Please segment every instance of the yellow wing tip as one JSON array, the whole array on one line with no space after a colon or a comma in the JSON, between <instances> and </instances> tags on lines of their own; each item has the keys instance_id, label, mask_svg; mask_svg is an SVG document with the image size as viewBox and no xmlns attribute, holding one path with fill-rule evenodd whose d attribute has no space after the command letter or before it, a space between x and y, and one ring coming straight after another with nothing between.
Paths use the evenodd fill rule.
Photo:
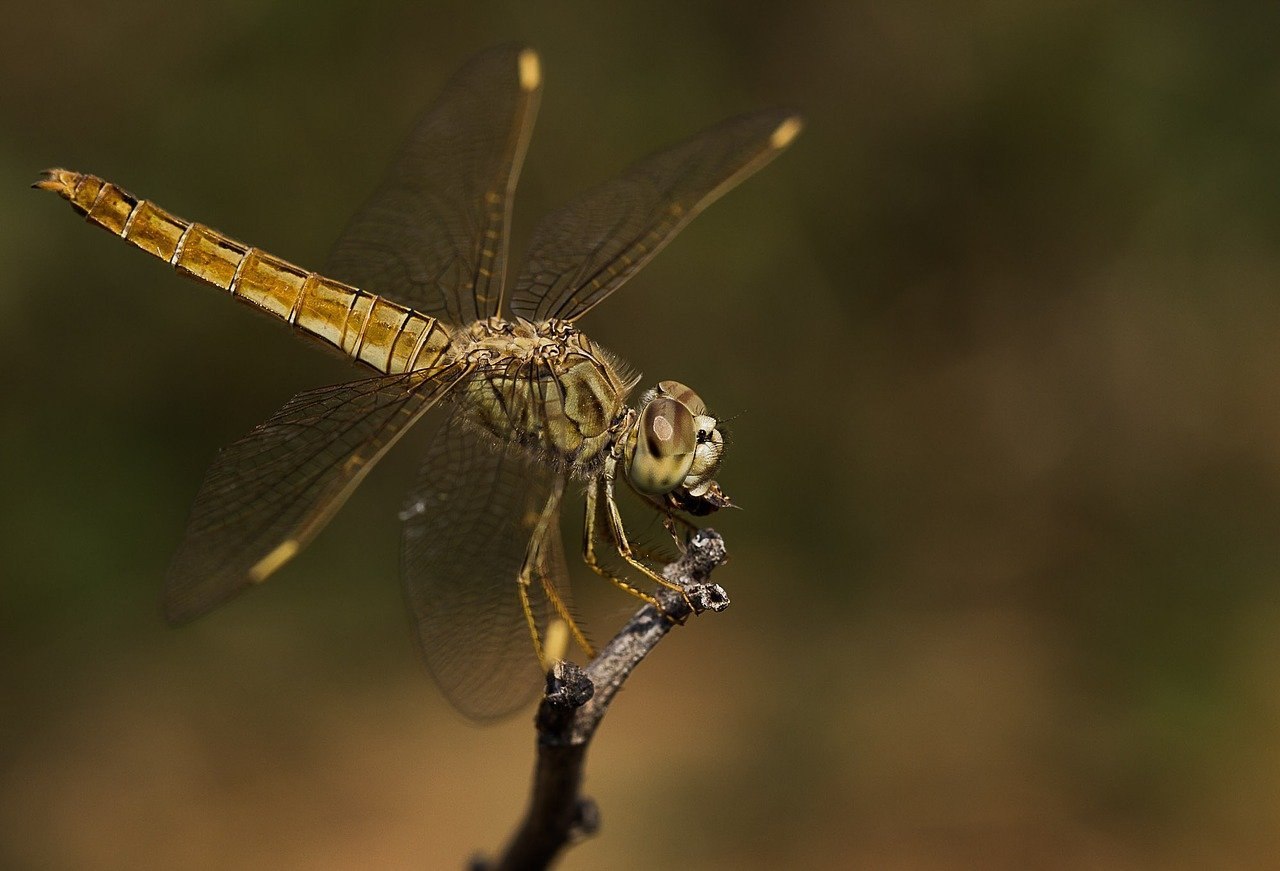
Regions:
<instances>
[{"instance_id":1,"label":"yellow wing tip","mask_svg":"<svg viewBox=\"0 0 1280 871\"><path fill-rule=\"evenodd\" d=\"M555 664L564 660L568 652L569 630L565 620L558 618L551 620L546 630L543 645L543 655L544 661L541 663L544 671L549 671Z\"/></svg>"},{"instance_id":2,"label":"yellow wing tip","mask_svg":"<svg viewBox=\"0 0 1280 871\"><path fill-rule=\"evenodd\" d=\"M518 56L518 68L519 82L522 89L527 92L537 89L541 83L541 77L540 60L536 52L529 47L521 51Z\"/></svg>"},{"instance_id":3,"label":"yellow wing tip","mask_svg":"<svg viewBox=\"0 0 1280 871\"><path fill-rule=\"evenodd\" d=\"M59 168L44 170L41 178L31 185L34 189L49 190L68 198L73 194L76 184L81 176L77 173Z\"/></svg>"},{"instance_id":4,"label":"yellow wing tip","mask_svg":"<svg viewBox=\"0 0 1280 871\"><path fill-rule=\"evenodd\" d=\"M299 552L300 546L298 541L290 539L283 542L266 555L249 570L249 580L256 585L261 583Z\"/></svg>"},{"instance_id":5,"label":"yellow wing tip","mask_svg":"<svg viewBox=\"0 0 1280 871\"><path fill-rule=\"evenodd\" d=\"M793 115L784 120L773 132L770 137L770 145L773 149L780 150L788 146L803 129L803 119L797 115Z\"/></svg>"}]
</instances>

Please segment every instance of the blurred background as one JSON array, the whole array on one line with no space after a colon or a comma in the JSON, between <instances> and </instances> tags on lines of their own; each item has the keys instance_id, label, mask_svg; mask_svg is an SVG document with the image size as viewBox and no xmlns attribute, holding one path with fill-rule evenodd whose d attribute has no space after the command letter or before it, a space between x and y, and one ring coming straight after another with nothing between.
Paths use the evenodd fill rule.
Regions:
<instances>
[{"instance_id":1,"label":"blurred background","mask_svg":"<svg viewBox=\"0 0 1280 871\"><path fill-rule=\"evenodd\" d=\"M733 556L718 576L735 604L669 637L618 698L592 750L586 787L603 808L603 833L570 852L563 868L1268 868L1280 852L1280 59L1274 42L1280 6L1078 2L699 4L679 12L645 3L112 3L5 3L0 42L0 361L8 398L0 418L0 698L0 866L13 869L452 868L503 843L525 803L534 745L528 716L477 729L448 709L416 659L397 583L398 508L426 430L382 464L322 537L264 588L183 630L166 629L157 609L161 579L208 461L299 390L354 377L354 369L81 222L58 200L26 189L46 165L98 173L171 210L313 267L383 171L414 116L467 56L498 42L519 38L540 49L547 86L517 205L517 248L539 215L645 153L737 111L787 103L809 122L791 151L712 209L583 327L646 374L690 382L729 423L732 444L719 480L746 510L714 518ZM579 571L596 637L607 637L636 604Z\"/></svg>"}]
</instances>

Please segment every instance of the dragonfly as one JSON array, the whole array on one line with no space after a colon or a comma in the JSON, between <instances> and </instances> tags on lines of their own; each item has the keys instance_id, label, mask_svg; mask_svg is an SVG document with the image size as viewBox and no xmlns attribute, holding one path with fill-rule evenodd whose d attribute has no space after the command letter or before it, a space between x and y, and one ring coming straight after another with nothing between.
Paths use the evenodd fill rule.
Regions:
<instances>
[{"instance_id":1,"label":"dragonfly","mask_svg":"<svg viewBox=\"0 0 1280 871\"><path fill-rule=\"evenodd\" d=\"M731 118L643 160L543 217L531 236L524 266L509 293L505 281L513 197L543 85L539 56L527 46L504 46L478 54L460 69L420 117L386 176L339 237L323 274L299 267L198 223L189 222L94 175L52 168L34 186L63 196L87 221L277 319L377 374L300 393L268 420L219 453L199 488L182 541L166 573L163 602L171 623L193 620L276 573L321 531L381 457L432 407L446 406L449 414L429 445L402 509L401 575L419 649L446 698L465 716L482 721L504 717L533 699L547 663L545 632L558 620L588 657L595 655L570 601L559 513L570 481L585 489L584 560L591 569L641 599L656 602L650 590L672 585L633 544L617 504L621 483L673 533L731 502L715 479L725 447L719 422L696 392L678 381L661 380L627 404L639 379L623 361L578 330L577 322L625 283L705 207L776 157L802 130L799 117L785 110L759 111Z\"/></svg>"}]
</instances>

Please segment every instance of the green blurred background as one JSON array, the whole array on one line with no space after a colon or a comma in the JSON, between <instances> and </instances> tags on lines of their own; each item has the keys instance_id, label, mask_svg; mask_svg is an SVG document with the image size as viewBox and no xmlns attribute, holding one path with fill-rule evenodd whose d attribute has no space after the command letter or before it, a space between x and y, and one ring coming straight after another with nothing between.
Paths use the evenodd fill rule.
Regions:
<instances>
[{"instance_id":1,"label":"green blurred background","mask_svg":"<svg viewBox=\"0 0 1280 871\"><path fill-rule=\"evenodd\" d=\"M464 59L485 46L520 38L541 50L547 86L518 204L517 245L538 215L644 153L734 112L781 103L801 109L809 125L791 151L704 216L584 327L646 374L690 382L732 423L722 483L747 510L716 518L734 559L719 575L735 606L674 634L619 697L592 751L587 786L604 811L603 834L571 852L564 868L1271 868L1280 854L1280 63L1276 5L1082 2L701 4L487 3L114 3L50 0L0 8L0 365L7 398L0 422L4 477L0 514L0 867L41 869L448 868L503 842L525 801L533 747L527 716L484 730L463 723L441 700L416 659L397 589L397 507L427 432L381 466L319 541L264 589L183 630L167 630L157 613L159 583L207 461L299 390L352 377L353 369L80 222L56 199L26 187L53 164L100 174L174 211L305 265L315 265L384 168L414 115ZM603 637L635 604L579 574Z\"/></svg>"}]
</instances>

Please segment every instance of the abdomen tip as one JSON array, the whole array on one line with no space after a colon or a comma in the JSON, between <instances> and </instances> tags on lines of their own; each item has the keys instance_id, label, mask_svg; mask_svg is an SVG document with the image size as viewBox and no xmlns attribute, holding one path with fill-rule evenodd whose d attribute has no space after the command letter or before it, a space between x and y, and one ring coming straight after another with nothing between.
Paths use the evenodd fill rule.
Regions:
<instances>
[{"instance_id":1,"label":"abdomen tip","mask_svg":"<svg viewBox=\"0 0 1280 871\"><path fill-rule=\"evenodd\" d=\"M53 191L65 197L69 198L73 192L80 175L68 170L55 168L44 171L41 178L32 185L33 188Z\"/></svg>"}]
</instances>

